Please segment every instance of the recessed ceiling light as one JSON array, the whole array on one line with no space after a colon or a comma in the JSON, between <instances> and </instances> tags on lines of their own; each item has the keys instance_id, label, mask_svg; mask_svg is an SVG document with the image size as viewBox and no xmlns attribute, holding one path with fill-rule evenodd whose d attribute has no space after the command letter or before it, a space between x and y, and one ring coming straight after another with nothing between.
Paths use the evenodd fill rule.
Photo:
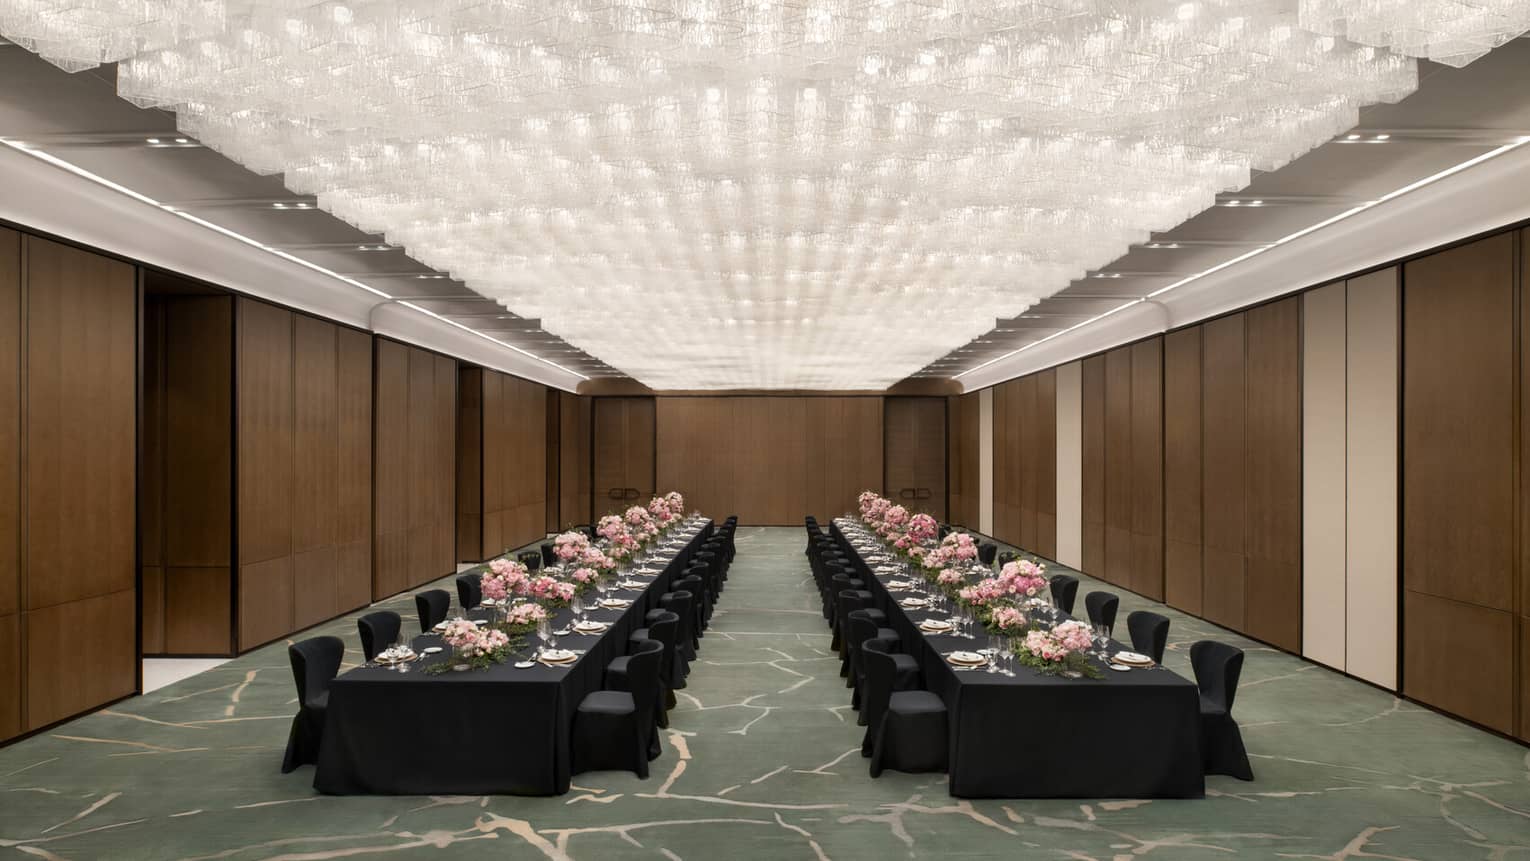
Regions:
<instances>
[{"instance_id":1,"label":"recessed ceiling light","mask_svg":"<svg viewBox=\"0 0 1530 861\"><path fill-rule=\"evenodd\" d=\"M1357 140L1361 139L1362 135L1356 133L1347 135L1346 140Z\"/></svg>"},{"instance_id":2,"label":"recessed ceiling light","mask_svg":"<svg viewBox=\"0 0 1530 861\"><path fill-rule=\"evenodd\" d=\"M287 209L286 204L277 202L279 203L273 203L272 206L273 208L282 209Z\"/></svg>"},{"instance_id":3,"label":"recessed ceiling light","mask_svg":"<svg viewBox=\"0 0 1530 861\"><path fill-rule=\"evenodd\" d=\"M297 203L296 208L302 209L306 209L310 208L310 205L306 203Z\"/></svg>"},{"instance_id":4,"label":"recessed ceiling light","mask_svg":"<svg viewBox=\"0 0 1530 861\"><path fill-rule=\"evenodd\" d=\"M1239 206L1241 202L1238 200L1230 200L1225 203L1224 206L1232 207Z\"/></svg>"},{"instance_id":5,"label":"recessed ceiling light","mask_svg":"<svg viewBox=\"0 0 1530 861\"><path fill-rule=\"evenodd\" d=\"M1377 141L1385 141L1390 139L1390 134L1377 134L1374 139Z\"/></svg>"},{"instance_id":6,"label":"recessed ceiling light","mask_svg":"<svg viewBox=\"0 0 1530 861\"><path fill-rule=\"evenodd\" d=\"M190 143L189 139L185 138L176 138L174 143L181 144L186 144Z\"/></svg>"},{"instance_id":7,"label":"recessed ceiling light","mask_svg":"<svg viewBox=\"0 0 1530 861\"><path fill-rule=\"evenodd\" d=\"M146 143L153 145L161 144L161 140L157 138L147 138Z\"/></svg>"},{"instance_id":8,"label":"recessed ceiling light","mask_svg":"<svg viewBox=\"0 0 1530 861\"><path fill-rule=\"evenodd\" d=\"M1261 206L1265 203L1263 200L1259 200L1255 199L1248 204L1251 206Z\"/></svg>"}]
</instances>

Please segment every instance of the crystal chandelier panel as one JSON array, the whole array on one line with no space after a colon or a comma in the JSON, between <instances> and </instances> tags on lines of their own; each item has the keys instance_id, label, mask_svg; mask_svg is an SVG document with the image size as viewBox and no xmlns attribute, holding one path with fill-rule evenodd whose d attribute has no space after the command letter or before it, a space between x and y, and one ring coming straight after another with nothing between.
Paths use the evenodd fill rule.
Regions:
<instances>
[{"instance_id":1,"label":"crystal chandelier panel","mask_svg":"<svg viewBox=\"0 0 1530 861\"><path fill-rule=\"evenodd\" d=\"M1316 32L1345 37L1358 43L1387 48L1410 56L1426 58L1459 68L1510 40L1530 31L1530 4L1522 0L1301 0L1300 17L1303 26Z\"/></svg>"},{"instance_id":2,"label":"crystal chandelier panel","mask_svg":"<svg viewBox=\"0 0 1530 861\"><path fill-rule=\"evenodd\" d=\"M1411 58L1301 27L1304 0L1044 0L401 0L341 3L300 0L0 0L0 33L69 69L119 60L119 93L138 104L176 110L181 129L257 172L282 172L292 190L316 194L322 208L393 243L654 388L879 388L896 382L1150 237L1210 206L1218 192L1247 185L1252 169L1272 170L1356 123L1359 106L1403 97L1417 85Z\"/></svg>"}]
</instances>

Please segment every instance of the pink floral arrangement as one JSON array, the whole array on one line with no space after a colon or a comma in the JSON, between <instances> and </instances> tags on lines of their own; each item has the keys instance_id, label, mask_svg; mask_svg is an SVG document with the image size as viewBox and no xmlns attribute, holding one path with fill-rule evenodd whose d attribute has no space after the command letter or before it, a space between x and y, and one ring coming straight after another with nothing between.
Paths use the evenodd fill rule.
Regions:
<instances>
[{"instance_id":1,"label":"pink floral arrangement","mask_svg":"<svg viewBox=\"0 0 1530 861\"><path fill-rule=\"evenodd\" d=\"M941 542L941 547L949 554L949 558L960 561L970 561L978 558L978 544L971 534L963 532L952 532Z\"/></svg>"},{"instance_id":2,"label":"pink floral arrangement","mask_svg":"<svg viewBox=\"0 0 1530 861\"><path fill-rule=\"evenodd\" d=\"M874 528L879 530L884 524L884 520L887 512L892 506L891 501L873 494L870 500L862 504L861 510L863 519ZM864 498L868 492L861 494Z\"/></svg>"},{"instance_id":3,"label":"pink floral arrangement","mask_svg":"<svg viewBox=\"0 0 1530 861\"><path fill-rule=\"evenodd\" d=\"M520 626L533 625L550 617L542 606L534 603L519 603L509 609L506 615L506 623L513 626Z\"/></svg>"},{"instance_id":4,"label":"pink floral arrangement","mask_svg":"<svg viewBox=\"0 0 1530 861\"><path fill-rule=\"evenodd\" d=\"M554 540L554 553L563 562L571 561L579 555L582 550L590 545L589 537L584 533L579 531L570 531L558 535Z\"/></svg>"},{"instance_id":5,"label":"pink floral arrangement","mask_svg":"<svg viewBox=\"0 0 1530 861\"><path fill-rule=\"evenodd\" d=\"M571 572L570 579L578 584L587 584L593 582L597 577L597 571L592 568L586 567L580 567Z\"/></svg>"},{"instance_id":6,"label":"pink floral arrangement","mask_svg":"<svg viewBox=\"0 0 1530 861\"><path fill-rule=\"evenodd\" d=\"M934 540L938 532L938 522L931 516L925 513L913 514L909 519L905 533L915 544L923 544Z\"/></svg>"},{"instance_id":7,"label":"pink floral arrangement","mask_svg":"<svg viewBox=\"0 0 1530 861\"><path fill-rule=\"evenodd\" d=\"M1029 620L1023 611L1012 607L1001 607L994 610L989 617L990 624L998 630L1007 631L1022 629L1028 626Z\"/></svg>"},{"instance_id":8,"label":"pink floral arrangement","mask_svg":"<svg viewBox=\"0 0 1530 861\"><path fill-rule=\"evenodd\" d=\"M678 519L684 515L685 507L685 499L683 495L677 491L669 491L664 497L673 516Z\"/></svg>"},{"instance_id":9,"label":"pink floral arrangement","mask_svg":"<svg viewBox=\"0 0 1530 861\"><path fill-rule=\"evenodd\" d=\"M1051 587L1044 574L1044 567L1026 560L1007 563L1001 570L998 579L1005 581L1005 587L1011 595L1028 598L1041 596Z\"/></svg>"},{"instance_id":10,"label":"pink floral arrangement","mask_svg":"<svg viewBox=\"0 0 1530 861\"><path fill-rule=\"evenodd\" d=\"M616 541L619 537L627 535L627 527L621 516L612 514L603 516L598 523L596 531L599 536L609 541Z\"/></svg>"},{"instance_id":11,"label":"pink floral arrangement","mask_svg":"<svg viewBox=\"0 0 1530 861\"><path fill-rule=\"evenodd\" d=\"M577 589L572 583L564 582L548 576L538 576L529 580L523 593L531 598L540 601L567 602L575 596Z\"/></svg>"},{"instance_id":12,"label":"pink floral arrangement","mask_svg":"<svg viewBox=\"0 0 1530 861\"><path fill-rule=\"evenodd\" d=\"M937 576L937 583L944 586L953 586L965 583L965 576L960 572L949 568L941 571Z\"/></svg>"},{"instance_id":13,"label":"pink floral arrangement","mask_svg":"<svg viewBox=\"0 0 1530 861\"><path fill-rule=\"evenodd\" d=\"M511 594L519 594L529 576L527 568L516 560L496 559L489 563L489 570L480 575L480 589L483 597L492 600L502 600Z\"/></svg>"},{"instance_id":14,"label":"pink floral arrangement","mask_svg":"<svg viewBox=\"0 0 1530 861\"><path fill-rule=\"evenodd\" d=\"M997 578L987 578L974 585L959 589L958 598L967 605L977 607L986 606L1008 598L1008 593L1002 582Z\"/></svg>"},{"instance_id":15,"label":"pink floral arrangement","mask_svg":"<svg viewBox=\"0 0 1530 861\"><path fill-rule=\"evenodd\" d=\"M1036 658L1049 662L1058 663L1065 661L1070 655L1087 650L1092 643L1092 635L1087 625L1081 622L1071 620L1060 623L1049 631L1032 631L1027 634L1021 646L1021 650Z\"/></svg>"},{"instance_id":16,"label":"pink floral arrangement","mask_svg":"<svg viewBox=\"0 0 1530 861\"><path fill-rule=\"evenodd\" d=\"M647 509L641 506L634 505L628 508L622 517L629 526L637 526L649 521L651 517Z\"/></svg>"},{"instance_id":17,"label":"pink floral arrangement","mask_svg":"<svg viewBox=\"0 0 1530 861\"><path fill-rule=\"evenodd\" d=\"M893 505L885 510L883 517L884 522L887 526L894 527L902 527L909 521L909 514L906 508L901 505Z\"/></svg>"},{"instance_id":18,"label":"pink floral arrangement","mask_svg":"<svg viewBox=\"0 0 1530 861\"><path fill-rule=\"evenodd\" d=\"M578 563L580 567L594 569L598 571L609 571L616 567L615 561L603 550L597 547L589 546L578 556Z\"/></svg>"},{"instance_id":19,"label":"pink floral arrangement","mask_svg":"<svg viewBox=\"0 0 1530 861\"><path fill-rule=\"evenodd\" d=\"M442 632L442 639L454 648L460 648L469 643L476 641L480 628L470 620L463 618L457 618L448 622Z\"/></svg>"}]
</instances>

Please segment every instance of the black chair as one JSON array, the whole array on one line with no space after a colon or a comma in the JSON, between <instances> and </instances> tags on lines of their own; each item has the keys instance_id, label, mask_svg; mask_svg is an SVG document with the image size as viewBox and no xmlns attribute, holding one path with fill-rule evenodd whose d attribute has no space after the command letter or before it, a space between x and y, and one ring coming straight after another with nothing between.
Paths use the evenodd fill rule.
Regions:
<instances>
[{"instance_id":1,"label":"black chair","mask_svg":"<svg viewBox=\"0 0 1530 861\"><path fill-rule=\"evenodd\" d=\"M329 687L338 672L345 650L344 641L332 636L320 636L289 645L289 658L298 695L299 710L292 723L282 766L282 773L289 773L301 765L317 763L325 725Z\"/></svg>"},{"instance_id":2,"label":"black chair","mask_svg":"<svg viewBox=\"0 0 1530 861\"><path fill-rule=\"evenodd\" d=\"M658 701L659 673L663 650L661 642L648 640L641 651L627 657L624 680L629 690L605 690L588 693L578 705L574 721L572 774L594 770L631 770L644 780L649 776L649 760L658 757L658 735L653 713Z\"/></svg>"},{"instance_id":3,"label":"black chair","mask_svg":"<svg viewBox=\"0 0 1530 861\"><path fill-rule=\"evenodd\" d=\"M595 542L599 540L599 536L594 526L590 525L586 525L577 527L577 531L582 531L590 540L591 542Z\"/></svg>"},{"instance_id":4,"label":"black chair","mask_svg":"<svg viewBox=\"0 0 1530 861\"><path fill-rule=\"evenodd\" d=\"M947 709L939 696L924 690L894 691L897 668L895 660L881 641L873 639L863 643L863 657L867 679L867 690L862 709L867 718L867 730L861 753L870 757L870 775L875 778L888 768L905 772L945 771L948 766L948 732Z\"/></svg>"},{"instance_id":5,"label":"black chair","mask_svg":"<svg viewBox=\"0 0 1530 861\"><path fill-rule=\"evenodd\" d=\"M543 559L542 554L538 551L525 551L518 554L517 558L520 563L527 568L529 572L534 572L540 569Z\"/></svg>"},{"instance_id":6,"label":"black chair","mask_svg":"<svg viewBox=\"0 0 1530 861\"><path fill-rule=\"evenodd\" d=\"M661 609L648 614L646 627L636 629L629 636L628 650L636 651L641 640L652 640L662 643L665 650L661 660L660 681L664 696L664 703L657 713L658 726L668 727L667 711L676 705L674 690L676 651L676 638L679 630L680 618L676 613ZM607 668L608 677L614 672L625 673L626 658L616 658Z\"/></svg>"},{"instance_id":7,"label":"black chair","mask_svg":"<svg viewBox=\"0 0 1530 861\"><path fill-rule=\"evenodd\" d=\"M837 609L838 629L840 633L838 647L841 660L840 675L847 678L847 687L854 686L854 678L851 673L851 646L853 642L848 622L849 614L862 611L870 621L881 628L887 620L886 614L874 606L873 594L867 590L851 588L840 591L837 596Z\"/></svg>"},{"instance_id":8,"label":"black chair","mask_svg":"<svg viewBox=\"0 0 1530 861\"><path fill-rule=\"evenodd\" d=\"M997 555L997 562L1000 568L1002 568L1010 563L1017 561L1020 557L1017 553L1010 551L1005 551Z\"/></svg>"},{"instance_id":9,"label":"black chair","mask_svg":"<svg viewBox=\"0 0 1530 861\"><path fill-rule=\"evenodd\" d=\"M370 613L358 619L358 628L365 660L371 662L378 653L398 641L401 629L401 617L397 612L382 610Z\"/></svg>"},{"instance_id":10,"label":"black chair","mask_svg":"<svg viewBox=\"0 0 1530 861\"><path fill-rule=\"evenodd\" d=\"M858 725L868 725L868 718L864 708L866 689L866 681L863 649L867 640L876 640L886 645L896 665L893 691L919 689L920 669L918 660L912 656L901 652L901 638L895 630L879 626L866 615L866 611L861 610L850 613L849 619L852 647L852 672L856 681L852 702L852 708L859 710Z\"/></svg>"},{"instance_id":11,"label":"black chair","mask_svg":"<svg viewBox=\"0 0 1530 861\"><path fill-rule=\"evenodd\" d=\"M1085 600L1086 610L1091 626L1103 625L1108 629L1113 630L1119 606L1119 597L1113 593L1102 591L1092 591L1086 595Z\"/></svg>"},{"instance_id":12,"label":"black chair","mask_svg":"<svg viewBox=\"0 0 1530 861\"><path fill-rule=\"evenodd\" d=\"M674 591L687 591L691 597L691 611L692 617L689 628L691 653L687 657L695 658L695 650L700 648L701 629L704 624L705 586L700 576L696 574L687 574L671 583Z\"/></svg>"},{"instance_id":13,"label":"black chair","mask_svg":"<svg viewBox=\"0 0 1530 861\"><path fill-rule=\"evenodd\" d=\"M1203 769L1206 774L1224 774L1248 781L1253 780L1253 775L1238 725L1232 717L1231 712L1244 658L1243 652L1235 647L1215 641L1199 641L1192 645L1190 652L1192 666L1200 694L1201 738Z\"/></svg>"},{"instance_id":14,"label":"black chair","mask_svg":"<svg viewBox=\"0 0 1530 861\"><path fill-rule=\"evenodd\" d=\"M1166 647L1167 638L1171 622L1167 617L1147 611L1134 611L1127 616L1127 625L1134 650L1149 657L1155 662L1161 664Z\"/></svg>"},{"instance_id":15,"label":"black chair","mask_svg":"<svg viewBox=\"0 0 1530 861\"><path fill-rule=\"evenodd\" d=\"M542 559L543 567L552 567L556 565L558 561L555 550L555 545L550 542L540 544L540 551Z\"/></svg>"},{"instance_id":16,"label":"black chair","mask_svg":"<svg viewBox=\"0 0 1530 861\"><path fill-rule=\"evenodd\" d=\"M456 579L459 603L464 612L477 608L482 602L482 594L481 589L482 575L474 573L459 575Z\"/></svg>"},{"instance_id":17,"label":"black chair","mask_svg":"<svg viewBox=\"0 0 1530 861\"><path fill-rule=\"evenodd\" d=\"M422 632L429 633L435 625L445 620L449 611L450 597L449 593L442 589L435 589L415 594L415 601Z\"/></svg>"},{"instance_id":18,"label":"black chair","mask_svg":"<svg viewBox=\"0 0 1530 861\"><path fill-rule=\"evenodd\" d=\"M694 623L693 594L687 590L678 588L661 596L659 600L659 608L649 611L645 618L645 623L650 625L665 612L673 613L679 617L679 622L675 636L675 657L672 686L677 689L686 687L686 678L689 672L689 661L695 660L694 640L691 629Z\"/></svg>"},{"instance_id":19,"label":"black chair","mask_svg":"<svg viewBox=\"0 0 1530 861\"><path fill-rule=\"evenodd\" d=\"M986 566L992 566L996 558L998 551L997 545L984 542L979 545L978 552L979 561Z\"/></svg>"},{"instance_id":20,"label":"black chair","mask_svg":"<svg viewBox=\"0 0 1530 861\"><path fill-rule=\"evenodd\" d=\"M1071 615L1073 610L1079 585L1078 579L1069 575L1058 574L1053 576L1049 580L1050 590L1053 598L1058 607L1065 613Z\"/></svg>"}]
</instances>

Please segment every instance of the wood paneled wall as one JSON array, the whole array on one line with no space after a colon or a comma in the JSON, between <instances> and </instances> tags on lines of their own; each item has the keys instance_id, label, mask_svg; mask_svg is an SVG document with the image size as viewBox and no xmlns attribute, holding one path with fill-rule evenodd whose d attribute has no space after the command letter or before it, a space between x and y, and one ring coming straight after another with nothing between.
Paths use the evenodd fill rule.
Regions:
<instances>
[{"instance_id":1,"label":"wood paneled wall","mask_svg":"<svg viewBox=\"0 0 1530 861\"><path fill-rule=\"evenodd\" d=\"M1162 596L1170 605L1292 651L1300 651L1302 610L1301 297L1292 297L1171 333L1163 339L1162 457L1169 470L1162 478L1164 546ZM1150 587L1127 587L1154 596ZM1139 417L1139 428L1146 428L1150 420Z\"/></svg>"},{"instance_id":2,"label":"wood paneled wall","mask_svg":"<svg viewBox=\"0 0 1530 861\"><path fill-rule=\"evenodd\" d=\"M927 513L942 521L947 520L947 399L942 397L889 397L884 399L884 421L885 443L883 488L889 498Z\"/></svg>"},{"instance_id":3,"label":"wood paneled wall","mask_svg":"<svg viewBox=\"0 0 1530 861\"><path fill-rule=\"evenodd\" d=\"M683 492L689 506L719 518L737 513L742 523L753 525L800 525L804 516L811 513L823 522L853 509L859 491L880 488L883 475L883 400L878 397L781 397L661 397L657 399L658 486ZM597 510L606 501L596 494ZM601 399L596 406L597 416L604 407Z\"/></svg>"},{"instance_id":4,"label":"wood paneled wall","mask_svg":"<svg viewBox=\"0 0 1530 861\"><path fill-rule=\"evenodd\" d=\"M600 397L595 399L592 408L592 513L597 516L648 501L656 490L655 432L655 399L651 397Z\"/></svg>"},{"instance_id":5,"label":"wood paneled wall","mask_svg":"<svg viewBox=\"0 0 1530 861\"><path fill-rule=\"evenodd\" d=\"M1055 557L1057 544L1056 489L1056 370L1051 369L996 385L993 391L993 535L1000 540L1025 548L1047 558Z\"/></svg>"},{"instance_id":6,"label":"wood paneled wall","mask_svg":"<svg viewBox=\"0 0 1530 861\"><path fill-rule=\"evenodd\" d=\"M457 465L457 544L459 561L481 561L542 537L545 533L548 481L547 398L544 386L492 370L462 365L458 372Z\"/></svg>"},{"instance_id":7,"label":"wood paneled wall","mask_svg":"<svg viewBox=\"0 0 1530 861\"><path fill-rule=\"evenodd\" d=\"M1527 734L1522 698L1523 600L1526 563L1521 522L1528 497L1522 468L1527 442L1524 426L1529 381L1522 340L1530 326L1517 276L1517 236L1504 233L1406 263L1404 270L1402 457L1403 691L1407 695L1505 733Z\"/></svg>"},{"instance_id":8,"label":"wood paneled wall","mask_svg":"<svg viewBox=\"0 0 1530 861\"><path fill-rule=\"evenodd\" d=\"M233 421L234 301L231 296L147 293L144 305L142 436L139 508L141 568L142 653L191 656L233 654ZM146 275L146 287L157 276Z\"/></svg>"},{"instance_id":9,"label":"wood paneled wall","mask_svg":"<svg viewBox=\"0 0 1530 861\"><path fill-rule=\"evenodd\" d=\"M558 468L559 484L558 510L555 529L560 531L577 525L591 523L592 398L557 391L559 418Z\"/></svg>"},{"instance_id":10,"label":"wood paneled wall","mask_svg":"<svg viewBox=\"0 0 1530 861\"><path fill-rule=\"evenodd\" d=\"M250 298L237 301L237 401L238 647L243 652L368 603L371 597L371 348L369 335Z\"/></svg>"},{"instance_id":11,"label":"wood paneled wall","mask_svg":"<svg viewBox=\"0 0 1530 861\"><path fill-rule=\"evenodd\" d=\"M1158 601L1163 595L1164 536L1163 339L1155 337L1084 360L1082 376L1082 391L1084 571Z\"/></svg>"},{"instance_id":12,"label":"wood paneled wall","mask_svg":"<svg viewBox=\"0 0 1530 861\"><path fill-rule=\"evenodd\" d=\"M981 480L980 466L981 395L975 392L966 395L949 397L947 409L949 420L948 443L948 477L949 521L972 530L979 529Z\"/></svg>"},{"instance_id":13,"label":"wood paneled wall","mask_svg":"<svg viewBox=\"0 0 1530 861\"><path fill-rule=\"evenodd\" d=\"M451 573L455 568L455 496L456 362L451 358L377 336L374 340L374 493L372 599L377 600Z\"/></svg>"},{"instance_id":14,"label":"wood paneled wall","mask_svg":"<svg viewBox=\"0 0 1530 861\"><path fill-rule=\"evenodd\" d=\"M138 291L136 271L128 264L39 238L0 229L0 397L7 405L0 420L0 484L0 645L8 653L0 658L0 738L35 729L133 693L137 686L136 531Z\"/></svg>"}]
</instances>

